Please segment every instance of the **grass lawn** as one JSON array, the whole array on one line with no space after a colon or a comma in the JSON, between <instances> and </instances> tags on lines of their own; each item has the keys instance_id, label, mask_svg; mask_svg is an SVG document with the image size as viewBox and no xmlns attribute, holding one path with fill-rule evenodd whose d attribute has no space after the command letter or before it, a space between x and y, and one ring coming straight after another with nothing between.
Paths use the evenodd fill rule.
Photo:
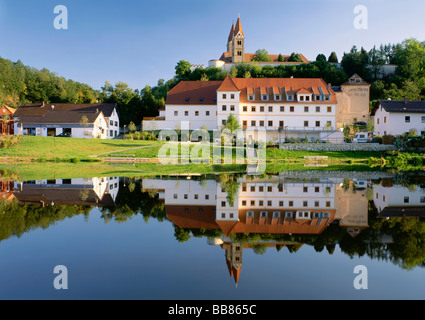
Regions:
<instances>
[{"instance_id":1,"label":"grass lawn","mask_svg":"<svg viewBox=\"0 0 425 320\"><path fill-rule=\"evenodd\" d=\"M19 157L35 159L52 159L56 158L65 159L77 158L81 159L85 159L91 156L98 155L107 152L114 152L130 148L150 146L162 144L161 142L142 140L135 141L131 140L125 140L87 139L71 138L49 137L45 137L23 136L21 141L18 144L6 149L0 149L0 157Z\"/></svg>"}]
</instances>

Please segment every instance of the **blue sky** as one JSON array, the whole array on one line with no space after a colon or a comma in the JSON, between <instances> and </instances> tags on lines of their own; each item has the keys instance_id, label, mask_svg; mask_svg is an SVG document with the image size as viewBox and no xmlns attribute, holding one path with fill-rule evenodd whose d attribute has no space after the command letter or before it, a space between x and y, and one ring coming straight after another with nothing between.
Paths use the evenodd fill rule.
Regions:
<instances>
[{"instance_id":1,"label":"blue sky","mask_svg":"<svg viewBox=\"0 0 425 320\"><path fill-rule=\"evenodd\" d=\"M246 39L246 52L252 52L264 48L271 54L300 52L313 61L320 52L327 56L334 50L339 59L355 45L370 50L375 44L398 43L410 37L425 41L425 30L423 23L425 4L424 0L296 0L182 0L178 1L162 0L150 1L138 0L104 1L82 0L0 0L0 56L16 62L19 58L23 63L40 69L44 67L64 77L86 83L98 89L108 80L112 83L123 81L134 89L142 89L146 84L155 85L160 78L168 80L173 76L176 63L182 59L195 64L208 64L209 59L218 59L226 47L227 37L232 23L240 15ZM58 5L65 5L68 9L69 30L57 30L52 26L56 15L52 11ZM356 5L365 5L368 10L368 30L356 30L353 25Z\"/></svg>"}]
</instances>

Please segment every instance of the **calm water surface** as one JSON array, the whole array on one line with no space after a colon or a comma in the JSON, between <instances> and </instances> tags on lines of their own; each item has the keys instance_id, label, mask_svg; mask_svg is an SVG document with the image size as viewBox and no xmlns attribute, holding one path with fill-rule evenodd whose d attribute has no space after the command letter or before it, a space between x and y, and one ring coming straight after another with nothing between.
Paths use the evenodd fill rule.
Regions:
<instances>
[{"instance_id":1,"label":"calm water surface","mask_svg":"<svg viewBox=\"0 0 425 320\"><path fill-rule=\"evenodd\" d=\"M379 177L358 176L342 177L328 173L321 176L284 175L260 177L247 176L169 177L143 179L111 177L84 179L26 181L2 181L0 222L0 299L204 299L253 299L257 300L310 299L425 299L425 223L425 182L418 177L408 178L399 175ZM56 290L53 284L56 275L53 271L56 265L66 266L68 273L68 290ZM357 275L353 271L358 264L367 267L367 289L358 290L353 286Z\"/></svg>"}]
</instances>

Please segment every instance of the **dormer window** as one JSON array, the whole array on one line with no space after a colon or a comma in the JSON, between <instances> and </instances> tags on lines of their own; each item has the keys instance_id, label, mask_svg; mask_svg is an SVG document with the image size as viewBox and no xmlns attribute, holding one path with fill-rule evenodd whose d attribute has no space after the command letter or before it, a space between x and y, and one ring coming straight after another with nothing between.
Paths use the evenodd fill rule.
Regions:
<instances>
[{"instance_id":1,"label":"dormer window","mask_svg":"<svg viewBox=\"0 0 425 320\"><path fill-rule=\"evenodd\" d=\"M287 98L288 101L293 101L294 100L294 96L292 95L288 95Z\"/></svg>"},{"instance_id":2,"label":"dormer window","mask_svg":"<svg viewBox=\"0 0 425 320\"><path fill-rule=\"evenodd\" d=\"M268 95L262 95L262 99L263 101L267 101L268 99Z\"/></svg>"},{"instance_id":3,"label":"dormer window","mask_svg":"<svg viewBox=\"0 0 425 320\"><path fill-rule=\"evenodd\" d=\"M310 96L305 96L305 101L310 101Z\"/></svg>"},{"instance_id":4,"label":"dormer window","mask_svg":"<svg viewBox=\"0 0 425 320\"><path fill-rule=\"evenodd\" d=\"M249 96L248 94L248 100L252 101L255 100L255 99L254 95L250 94Z\"/></svg>"},{"instance_id":5,"label":"dormer window","mask_svg":"<svg viewBox=\"0 0 425 320\"><path fill-rule=\"evenodd\" d=\"M304 96L299 96L299 101L304 101Z\"/></svg>"},{"instance_id":6,"label":"dormer window","mask_svg":"<svg viewBox=\"0 0 425 320\"><path fill-rule=\"evenodd\" d=\"M275 95L274 99L276 100L274 101L280 101L281 99L281 95Z\"/></svg>"},{"instance_id":7,"label":"dormer window","mask_svg":"<svg viewBox=\"0 0 425 320\"><path fill-rule=\"evenodd\" d=\"M330 100L330 95L325 95L325 100L328 101Z\"/></svg>"},{"instance_id":8,"label":"dormer window","mask_svg":"<svg viewBox=\"0 0 425 320\"><path fill-rule=\"evenodd\" d=\"M320 101L321 100L321 96L320 95L316 95L315 98L316 101Z\"/></svg>"}]
</instances>

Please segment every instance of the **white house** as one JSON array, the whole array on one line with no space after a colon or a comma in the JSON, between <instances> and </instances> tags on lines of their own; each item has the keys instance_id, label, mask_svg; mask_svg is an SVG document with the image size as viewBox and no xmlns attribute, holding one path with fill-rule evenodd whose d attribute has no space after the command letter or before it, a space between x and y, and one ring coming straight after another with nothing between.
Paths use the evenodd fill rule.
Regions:
<instances>
[{"instance_id":1,"label":"white house","mask_svg":"<svg viewBox=\"0 0 425 320\"><path fill-rule=\"evenodd\" d=\"M418 135L425 135L425 101L410 101L406 100L402 101L382 100L384 101L378 101L371 114L374 118L374 131L381 136L387 135L391 135L395 136L403 134L413 129L417 132Z\"/></svg>"},{"instance_id":2,"label":"white house","mask_svg":"<svg viewBox=\"0 0 425 320\"><path fill-rule=\"evenodd\" d=\"M76 138L93 138L110 139L119 136L119 119L116 104L83 104L43 103L39 104L25 104L19 107L15 113L15 134L20 135L47 136L55 136L63 133L67 133Z\"/></svg>"},{"instance_id":3,"label":"white house","mask_svg":"<svg viewBox=\"0 0 425 320\"><path fill-rule=\"evenodd\" d=\"M295 137L324 140L336 132L336 109L337 99L335 94L329 86L321 79L279 78L231 78L229 74L224 81L183 81L168 92L166 104L157 118L144 121L144 130L151 130L180 129L197 130L206 126L209 130L221 130L225 124L230 114L236 117L241 127L248 134L252 131L261 130L265 132L268 141Z\"/></svg>"}]
</instances>

